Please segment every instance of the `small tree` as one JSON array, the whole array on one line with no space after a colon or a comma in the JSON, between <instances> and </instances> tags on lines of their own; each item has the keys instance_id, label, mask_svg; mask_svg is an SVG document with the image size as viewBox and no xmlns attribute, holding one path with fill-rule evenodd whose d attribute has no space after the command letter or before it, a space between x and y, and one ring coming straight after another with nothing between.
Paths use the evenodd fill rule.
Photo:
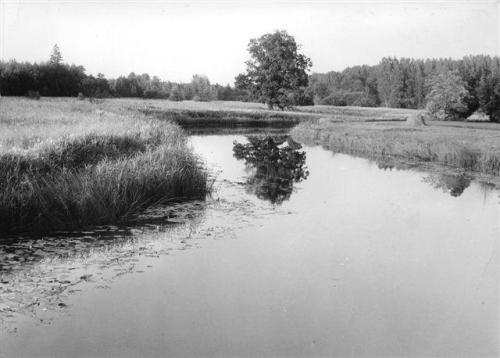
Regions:
<instances>
[{"instance_id":1,"label":"small tree","mask_svg":"<svg viewBox=\"0 0 500 358\"><path fill-rule=\"evenodd\" d=\"M251 58L246 64L247 68L246 74L237 75L235 85L240 89L248 89L256 99L266 103L271 110L276 106L282 110L297 104L300 98L304 97L304 92L308 84L308 77L307 72L312 64L309 58L298 52L299 48L294 38L285 31L277 31L273 33L266 34L257 39L251 39L248 48Z\"/></svg>"},{"instance_id":2,"label":"small tree","mask_svg":"<svg viewBox=\"0 0 500 358\"><path fill-rule=\"evenodd\" d=\"M62 62L62 55L59 48L57 44L56 43L53 47L52 52L50 56L49 62L54 65L60 65Z\"/></svg>"},{"instance_id":3,"label":"small tree","mask_svg":"<svg viewBox=\"0 0 500 358\"><path fill-rule=\"evenodd\" d=\"M174 85L171 90L169 97L169 100L172 101L182 101L183 99L183 97L180 89L178 85Z\"/></svg>"},{"instance_id":4,"label":"small tree","mask_svg":"<svg viewBox=\"0 0 500 358\"><path fill-rule=\"evenodd\" d=\"M465 83L457 73L452 71L440 74L439 74L431 78L429 84L431 89L427 97L427 103L426 110L434 117L441 120L454 120L463 119L467 112L467 108L465 101L469 94L465 87Z\"/></svg>"},{"instance_id":5,"label":"small tree","mask_svg":"<svg viewBox=\"0 0 500 358\"><path fill-rule=\"evenodd\" d=\"M209 79L204 75L194 75L191 82L191 86L194 93L193 99L200 101L210 101L216 98L216 94L213 88L210 83Z\"/></svg>"}]
</instances>

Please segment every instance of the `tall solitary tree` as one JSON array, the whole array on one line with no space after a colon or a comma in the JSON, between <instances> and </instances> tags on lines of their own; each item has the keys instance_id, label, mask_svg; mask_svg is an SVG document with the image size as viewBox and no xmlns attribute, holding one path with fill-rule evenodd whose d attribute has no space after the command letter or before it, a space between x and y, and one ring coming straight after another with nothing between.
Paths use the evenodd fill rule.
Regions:
<instances>
[{"instance_id":1,"label":"tall solitary tree","mask_svg":"<svg viewBox=\"0 0 500 358\"><path fill-rule=\"evenodd\" d=\"M271 109L277 107L283 110L296 104L303 96L308 83L308 77L307 72L312 65L311 60L298 52L300 48L293 37L283 30L263 35L259 38L250 40L248 47L251 59L246 62L247 68L246 73L238 75L235 82L237 88L249 90L254 97L263 102Z\"/></svg>"},{"instance_id":2,"label":"tall solitary tree","mask_svg":"<svg viewBox=\"0 0 500 358\"><path fill-rule=\"evenodd\" d=\"M56 43L53 47L49 62L54 65L60 65L62 62L62 55L59 48L57 44Z\"/></svg>"}]
</instances>

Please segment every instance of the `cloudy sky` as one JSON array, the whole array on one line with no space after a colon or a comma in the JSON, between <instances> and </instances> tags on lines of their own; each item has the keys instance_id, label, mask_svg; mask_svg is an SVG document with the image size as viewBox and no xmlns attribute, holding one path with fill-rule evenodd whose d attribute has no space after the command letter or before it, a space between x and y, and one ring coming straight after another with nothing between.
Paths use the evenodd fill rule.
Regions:
<instances>
[{"instance_id":1,"label":"cloudy sky","mask_svg":"<svg viewBox=\"0 0 500 358\"><path fill-rule=\"evenodd\" d=\"M480 1L252 1L112 1L38 1L0 0L0 58L4 60L46 61L54 44L59 44L65 62L84 65L88 73L95 74L102 72L109 78L132 72L156 75L165 80L189 81L194 73L206 74L212 82L233 83L234 76L245 69L244 61L249 57L246 49L249 39L277 29L286 29L302 46L302 51L313 60L313 72L324 72L361 64L375 64L384 56L424 58L429 57L447 57L458 58L470 54L499 54L499 4L496 0Z\"/></svg>"}]
</instances>

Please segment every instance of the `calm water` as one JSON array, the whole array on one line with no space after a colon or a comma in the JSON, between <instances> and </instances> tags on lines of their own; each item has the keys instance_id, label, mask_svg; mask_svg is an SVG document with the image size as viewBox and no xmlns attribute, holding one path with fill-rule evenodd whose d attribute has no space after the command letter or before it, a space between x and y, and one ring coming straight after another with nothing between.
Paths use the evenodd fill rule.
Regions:
<instances>
[{"instance_id":1,"label":"calm water","mask_svg":"<svg viewBox=\"0 0 500 358\"><path fill-rule=\"evenodd\" d=\"M302 147L284 137L253 139L233 134L225 135L192 136L191 143L217 175L213 197L206 202L183 204L173 209L149 213L158 219L127 227L107 227L71 236L64 233L42 240L26 238L1 246L0 297L0 356L259 356L490 356L499 354L499 191L464 176L389 169L363 159L333 154L318 147Z\"/></svg>"}]
</instances>

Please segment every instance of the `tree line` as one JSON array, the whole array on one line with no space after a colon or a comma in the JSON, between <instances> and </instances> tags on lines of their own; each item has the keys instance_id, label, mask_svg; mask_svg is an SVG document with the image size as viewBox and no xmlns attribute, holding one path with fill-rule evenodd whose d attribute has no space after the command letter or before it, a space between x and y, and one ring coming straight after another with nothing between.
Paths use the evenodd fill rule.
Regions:
<instances>
[{"instance_id":1,"label":"tree line","mask_svg":"<svg viewBox=\"0 0 500 358\"><path fill-rule=\"evenodd\" d=\"M253 101L266 103L269 108L285 109L298 105L320 104L324 105L408 108L426 108L429 113L438 119L457 120L466 118L478 110L486 114L493 121L500 121L500 58L483 55L468 56L458 60L448 59L433 59L383 58L379 64L372 66L365 65L350 67L340 72L316 73L308 76L307 72L311 66L311 60L299 52L300 47L286 31L278 31L250 40L248 48L250 55L246 72L236 77L235 87L212 84L205 75L194 75L190 83L177 83L161 80L156 76L132 73L113 79L106 79L104 75L87 75L83 66L70 65L63 63L59 48L55 45L49 60L42 63L0 62L0 94L18 96L34 93L39 96L131 97L205 101L218 100Z\"/></svg>"},{"instance_id":2,"label":"tree line","mask_svg":"<svg viewBox=\"0 0 500 358\"><path fill-rule=\"evenodd\" d=\"M70 65L63 62L59 48L55 45L48 61L40 63L18 62L14 60L8 61L0 61L0 94L10 96L24 96L35 93L39 96L55 96L60 97L71 96L80 96L100 98L109 97L131 97L168 99L176 101L187 100L207 101L214 100L232 100L247 101L251 98L246 91L236 89L228 85L211 84L208 78L203 75L194 75L190 83L178 83L162 80L156 76L151 76L147 73L141 74L131 73L127 76L121 76L115 79L107 79L102 73L95 76L86 74L83 66Z\"/></svg>"},{"instance_id":3,"label":"tree line","mask_svg":"<svg viewBox=\"0 0 500 358\"><path fill-rule=\"evenodd\" d=\"M478 56L467 56L459 60L447 59L433 59L383 58L380 63L374 66L367 65L350 67L340 72L333 71L322 74L311 74L306 92L313 99L315 104L343 106L357 106L405 108L425 109L445 112L442 119L456 119L465 118L479 110L490 116L490 120L499 121L500 117L500 58L496 56L476 55ZM449 101L453 103L439 105L440 101Z\"/></svg>"}]
</instances>

